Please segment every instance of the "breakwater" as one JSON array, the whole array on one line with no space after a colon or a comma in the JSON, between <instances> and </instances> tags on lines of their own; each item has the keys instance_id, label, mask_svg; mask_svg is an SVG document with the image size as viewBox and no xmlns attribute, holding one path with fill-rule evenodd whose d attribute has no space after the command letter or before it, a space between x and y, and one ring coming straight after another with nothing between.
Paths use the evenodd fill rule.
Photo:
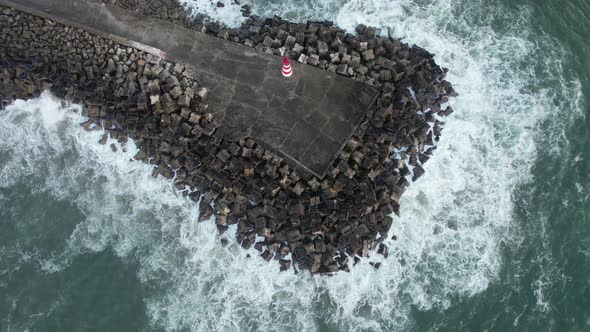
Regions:
<instances>
[{"instance_id":1,"label":"breakwater","mask_svg":"<svg viewBox=\"0 0 590 332\"><path fill-rule=\"evenodd\" d=\"M399 198L411 180L417 180L424 172L421 165L429 159L442 127L439 117L449 114L453 110L439 107L455 92L444 79L444 71L434 64L431 54L418 47L411 47L393 38L379 36L374 28L359 26L357 36L345 33L328 22L289 23L276 17L265 21L251 16L241 29L227 29L214 22L193 23L193 28L273 54L285 51L300 62L358 79L380 88L381 93L371 112L365 116L344 145L325 176L304 178L273 150L246 136L231 141L219 134L221 127L207 104L208 90L195 81L183 64L171 62L140 50L121 45L78 28L68 27L4 7L2 14L3 45L0 49L3 61L3 100L33 96L48 87L58 96L87 106L88 122L84 123L85 129L106 129L109 136L124 141L130 136L141 149L135 158L156 165L154 174L174 179L178 189L200 203L202 221L214 215L218 228L222 232L237 223L237 239L246 249L254 245L266 260L276 259L286 271L294 260L296 269L308 269L313 273L329 273L347 269L349 257L364 256L375 247L386 256L387 248L379 242L386 236L393 221L389 214L399 211Z\"/></svg>"}]
</instances>

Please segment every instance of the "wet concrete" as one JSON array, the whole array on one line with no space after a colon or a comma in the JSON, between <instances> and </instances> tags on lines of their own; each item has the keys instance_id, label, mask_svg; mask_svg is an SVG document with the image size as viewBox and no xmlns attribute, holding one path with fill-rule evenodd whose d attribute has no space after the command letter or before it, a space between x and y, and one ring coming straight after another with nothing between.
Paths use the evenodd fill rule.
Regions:
<instances>
[{"instance_id":1,"label":"wet concrete","mask_svg":"<svg viewBox=\"0 0 590 332\"><path fill-rule=\"evenodd\" d=\"M281 154L291 166L305 175L313 174L319 178L323 177L345 143L368 111L377 96L377 91L363 83L340 76L334 73L294 62L293 66L294 74L289 78L281 77L281 58L232 42L180 27L174 24L142 16L134 12L88 0L0 0L0 4L33 14L50 18L63 24L81 28L94 33L192 67L191 75L210 91L205 101L220 124L219 130L229 139L233 140L248 135Z\"/></svg>"}]
</instances>

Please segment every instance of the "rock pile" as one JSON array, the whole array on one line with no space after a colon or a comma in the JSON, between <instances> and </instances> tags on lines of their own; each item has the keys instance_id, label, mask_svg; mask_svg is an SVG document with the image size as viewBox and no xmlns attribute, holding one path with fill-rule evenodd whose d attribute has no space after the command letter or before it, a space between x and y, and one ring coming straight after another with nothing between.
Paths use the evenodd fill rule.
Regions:
<instances>
[{"instance_id":1,"label":"rock pile","mask_svg":"<svg viewBox=\"0 0 590 332\"><path fill-rule=\"evenodd\" d=\"M191 12L190 10L186 10L181 6L177 0L127 0L123 1L115 0L101 0L103 3L114 4L125 9L136 11L145 16L151 16L160 19L169 21L173 23L182 25L186 27L190 26L192 22L190 16Z\"/></svg>"},{"instance_id":2,"label":"rock pile","mask_svg":"<svg viewBox=\"0 0 590 332\"><path fill-rule=\"evenodd\" d=\"M200 221L214 216L219 232L225 232L232 225L237 224L237 241L246 249L254 246L265 260L278 260L282 270L294 269L326 274L348 269L349 257L365 256L373 249L386 256L389 249L381 242L387 235L393 221L391 213L399 214L399 200L406 187L424 173L422 166L429 158L441 133L443 123L439 118L453 112L451 108L442 109L441 105L455 94L450 84L444 80L445 72L434 63L432 54L416 46L411 47L392 37L380 37L376 29L360 25L357 29L358 35L349 34L327 22L290 23L277 17L263 20L251 15L240 29L229 29L217 23L190 19L178 4L165 0L131 1L108 0L126 8L135 9L143 2L142 13L165 19L273 54L285 52L298 61L336 72L381 88L381 94L374 109L349 140L325 178L305 181L275 154L247 138L234 142L223 139L216 133L217 124L205 105L207 90L192 79L182 64L168 62L148 54L55 22L0 7L0 54L3 86L0 93L3 100L33 96L48 88L58 96L87 106L88 121L81 125L88 130L105 129L104 144L109 136L122 142L132 137L140 150L134 158L155 165L153 175L174 179L177 188L196 202L201 200ZM184 14L175 17L170 11Z\"/></svg>"}]
</instances>

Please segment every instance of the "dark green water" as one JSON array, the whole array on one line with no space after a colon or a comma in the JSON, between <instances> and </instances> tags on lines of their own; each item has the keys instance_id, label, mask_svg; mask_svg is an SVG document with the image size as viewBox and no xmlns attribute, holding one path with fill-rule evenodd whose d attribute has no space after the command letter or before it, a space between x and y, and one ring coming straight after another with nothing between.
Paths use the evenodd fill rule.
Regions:
<instances>
[{"instance_id":1,"label":"dark green water","mask_svg":"<svg viewBox=\"0 0 590 332\"><path fill-rule=\"evenodd\" d=\"M252 0L254 11L263 15L279 14L291 19L331 19L348 30L358 23L394 28L395 33L434 52L438 63L450 69L449 76L461 96L451 103L456 112L449 118L435 157L428 162L425 176L403 197L402 214L392 229L399 241L389 243L392 252L377 271L364 262L355 266L350 273L324 278L279 273L276 265L248 257L230 238L230 245L222 248L212 222L196 223L197 207L177 194L169 182L151 178L148 166L128 161L135 151L132 144L116 153L97 143L102 134L82 132L76 110L63 107L49 96L17 104L0 113L0 331L79 331L342 330L481 331L590 331L590 135L589 131L590 61L590 4L584 1L402 1L368 0L276 1ZM201 9L226 22L236 22L240 15L234 5L214 11L207 6Z\"/></svg>"}]
</instances>

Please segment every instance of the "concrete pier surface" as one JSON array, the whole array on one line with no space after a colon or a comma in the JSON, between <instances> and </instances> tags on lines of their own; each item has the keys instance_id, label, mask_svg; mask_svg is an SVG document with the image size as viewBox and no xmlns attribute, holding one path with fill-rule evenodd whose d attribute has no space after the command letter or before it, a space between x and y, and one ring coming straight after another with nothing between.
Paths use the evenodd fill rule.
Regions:
<instances>
[{"instance_id":1,"label":"concrete pier surface","mask_svg":"<svg viewBox=\"0 0 590 332\"><path fill-rule=\"evenodd\" d=\"M171 23L142 16L135 12L89 0L0 0L0 4L35 15L43 16L64 24L84 29L91 32L192 67L191 75L203 86L210 89L205 101L220 124L219 129L226 139L234 140L247 135L278 152L295 169L304 175L313 175L322 178L379 94L375 89L361 82L340 76L332 72L293 62L294 75L285 79L281 74L281 58L232 42L187 29Z\"/></svg>"}]
</instances>

